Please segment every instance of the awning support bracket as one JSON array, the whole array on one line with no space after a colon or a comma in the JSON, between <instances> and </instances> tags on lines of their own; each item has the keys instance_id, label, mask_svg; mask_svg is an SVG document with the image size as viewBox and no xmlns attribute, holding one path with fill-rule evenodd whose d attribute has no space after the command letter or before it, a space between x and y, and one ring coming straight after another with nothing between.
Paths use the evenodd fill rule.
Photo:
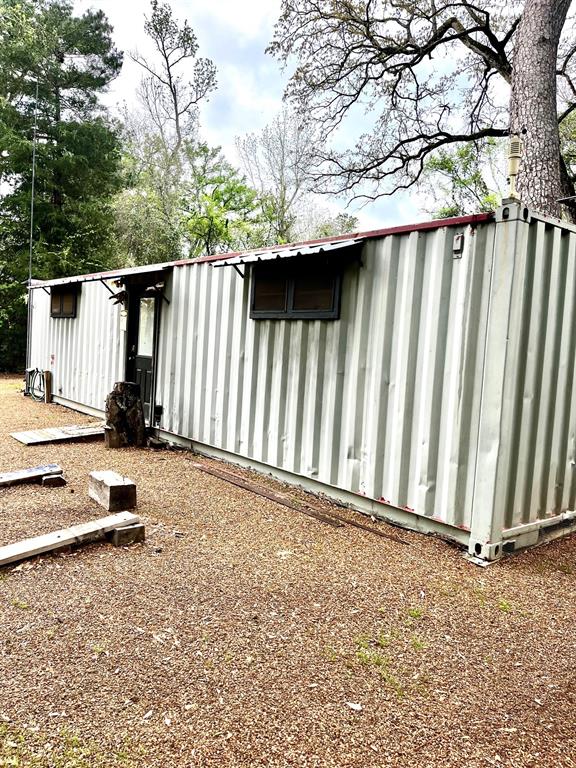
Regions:
<instances>
[{"instance_id":1,"label":"awning support bracket","mask_svg":"<svg viewBox=\"0 0 576 768\"><path fill-rule=\"evenodd\" d=\"M245 279L245 273L242 272L236 264L234 264L232 265L235 270L240 276L243 279Z\"/></svg>"},{"instance_id":2,"label":"awning support bracket","mask_svg":"<svg viewBox=\"0 0 576 768\"><path fill-rule=\"evenodd\" d=\"M100 281L104 287L108 290L111 295L114 296L115 294L113 290L108 286L104 280L105 279L100 279Z\"/></svg>"}]
</instances>

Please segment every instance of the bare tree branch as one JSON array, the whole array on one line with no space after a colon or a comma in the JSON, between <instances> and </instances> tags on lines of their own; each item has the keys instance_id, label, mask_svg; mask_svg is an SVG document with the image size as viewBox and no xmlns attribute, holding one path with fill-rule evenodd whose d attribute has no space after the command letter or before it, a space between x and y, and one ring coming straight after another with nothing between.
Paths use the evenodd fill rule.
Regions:
<instances>
[{"instance_id":1,"label":"bare tree branch","mask_svg":"<svg viewBox=\"0 0 576 768\"><path fill-rule=\"evenodd\" d=\"M201 100L208 98L210 92L216 88L216 70L212 61L204 58L196 58L198 50L197 38L186 20L180 27L173 18L170 6L155 0L151 1L152 14L146 19L145 30L152 41L160 61L159 66L153 65L143 56L134 51L130 57L148 73L148 84L142 86L145 104L156 121L161 114L164 124L161 132L164 138L168 137L170 130L174 131L175 139L172 150L176 156L181 148L185 138L195 127L196 114L194 108ZM192 64L193 78L185 83L178 69L184 62L188 68ZM152 103L152 99L160 104Z\"/></svg>"},{"instance_id":2,"label":"bare tree branch","mask_svg":"<svg viewBox=\"0 0 576 768\"><path fill-rule=\"evenodd\" d=\"M418 3L395 0L282 0L282 10L268 51L286 65L297 64L284 95L294 108L317 128L322 138L322 151L315 154L311 175L322 191L337 193L352 192L367 197L384 195L413 186L419 180L429 159L443 147L509 134L509 93L518 82L515 67L519 31L525 36L526 21L532 14L542 26L532 37L531 51L539 56L558 58L558 80L563 82L556 109L562 122L572 113L576 99L576 46L568 30L558 49L558 23L563 26L567 0L422 0ZM362 126L362 134L351 150L341 150L343 127ZM556 90L550 86L547 91L556 97Z\"/></svg>"}]
</instances>

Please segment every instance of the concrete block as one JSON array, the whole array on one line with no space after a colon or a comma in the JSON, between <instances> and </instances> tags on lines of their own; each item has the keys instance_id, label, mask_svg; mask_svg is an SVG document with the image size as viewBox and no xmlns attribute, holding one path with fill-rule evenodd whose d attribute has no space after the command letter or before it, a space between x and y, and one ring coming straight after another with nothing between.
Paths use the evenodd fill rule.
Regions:
<instances>
[{"instance_id":1,"label":"concrete block","mask_svg":"<svg viewBox=\"0 0 576 768\"><path fill-rule=\"evenodd\" d=\"M92 471L89 476L89 485L88 490L89 496L110 512L115 512L136 508L136 486L134 482L128 478L124 477L113 471Z\"/></svg>"},{"instance_id":2,"label":"concrete block","mask_svg":"<svg viewBox=\"0 0 576 768\"><path fill-rule=\"evenodd\" d=\"M134 525L119 527L110 532L109 537L112 544L117 547L125 546L136 543L145 542L145 527L143 523L134 524Z\"/></svg>"},{"instance_id":3,"label":"concrete block","mask_svg":"<svg viewBox=\"0 0 576 768\"><path fill-rule=\"evenodd\" d=\"M62 474L53 474L51 475L47 475L42 478L42 485L48 487L61 487L66 485L66 481Z\"/></svg>"}]
</instances>

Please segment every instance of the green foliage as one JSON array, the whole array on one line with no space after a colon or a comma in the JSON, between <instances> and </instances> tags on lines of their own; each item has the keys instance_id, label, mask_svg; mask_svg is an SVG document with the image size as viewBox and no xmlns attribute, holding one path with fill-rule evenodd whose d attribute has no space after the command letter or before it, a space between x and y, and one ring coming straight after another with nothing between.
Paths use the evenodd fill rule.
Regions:
<instances>
[{"instance_id":1,"label":"green foliage","mask_svg":"<svg viewBox=\"0 0 576 768\"><path fill-rule=\"evenodd\" d=\"M105 749L93 739L82 737L71 729L62 728L56 733L46 734L40 733L35 729L18 728L14 726L0 723L0 768L121 768L135 768L137 763L124 748L112 751Z\"/></svg>"},{"instance_id":2,"label":"green foliage","mask_svg":"<svg viewBox=\"0 0 576 768\"><path fill-rule=\"evenodd\" d=\"M211 148L202 143L196 146L189 146L187 153L191 171L190 181L185 185L183 205L186 210L184 226L191 256L243 249L262 245L264 236L262 229L262 210L257 192L249 187L236 169L225 160L219 148Z\"/></svg>"},{"instance_id":3,"label":"green foliage","mask_svg":"<svg viewBox=\"0 0 576 768\"><path fill-rule=\"evenodd\" d=\"M576 112L571 112L560 124L560 140L562 157L566 165L571 178L574 178L576 173Z\"/></svg>"},{"instance_id":4,"label":"green foliage","mask_svg":"<svg viewBox=\"0 0 576 768\"><path fill-rule=\"evenodd\" d=\"M490 188L484 174L498 159L500 145L493 139L478 145L472 143L460 145L456 150L439 150L426 164L421 187L433 194L434 201L443 200L443 204L431 212L435 219L494 210L500 203L500 194Z\"/></svg>"},{"instance_id":5,"label":"green foliage","mask_svg":"<svg viewBox=\"0 0 576 768\"><path fill-rule=\"evenodd\" d=\"M180 202L183 167L180 156L167 146L153 123L137 115L126 112L124 116L122 172L123 188L116 196L113 201L115 242L119 259L125 264L138 265L174 260L181 257L182 251L181 245L182 237Z\"/></svg>"},{"instance_id":6,"label":"green foliage","mask_svg":"<svg viewBox=\"0 0 576 768\"><path fill-rule=\"evenodd\" d=\"M310 237L319 238L335 236L343 234L352 233L358 231L358 218L353 215L345 213L339 213L333 218L325 218L317 227Z\"/></svg>"},{"instance_id":7,"label":"green foliage","mask_svg":"<svg viewBox=\"0 0 576 768\"><path fill-rule=\"evenodd\" d=\"M16 281L8 281L2 274L2 269L0 266L0 371L4 370L11 371L17 370L22 364L26 333L27 307L21 284Z\"/></svg>"},{"instance_id":8,"label":"green foliage","mask_svg":"<svg viewBox=\"0 0 576 768\"><path fill-rule=\"evenodd\" d=\"M25 309L23 284L27 278L32 178L33 136L36 123L36 178L35 182L32 273L34 278L50 278L104 268L114 263L110 233L112 218L110 199L120 185L120 151L117 127L109 122L98 104L98 95L119 72L123 60L111 41L111 28L101 11L88 11L80 17L74 17L72 4L63 0L55 0L32 3L0 0L0 183L5 191L0 201L0 292L6 300L0 313L0 367L22 366L23 360Z\"/></svg>"},{"instance_id":9,"label":"green foliage","mask_svg":"<svg viewBox=\"0 0 576 768\"><path fill-rule=\"evenodd\" d=\"M30 606L27 602L19 600L20 599L13 599L11 605L12 603L12 606L22 610L28 610Z\"/></svg>"},{"instance_id":10,"label":"green foliage","mask_svg":"<svg viewBox=\"0 0 576 768\"><path fill-rule=\"evenodd\" d=\"M128 265L141 265L152 263L170 261L180 257L180 251L178 233L172 229L163 212L161 199L155 190L146 186L137 186L121 191L115 199L113 207L115 218L116 245L121 262Z\"/></svg>"},{"instance_id":11,"label":"green foliage","mask_svg":"<svg viewBox=\"0 0 576 768\"><path fill-rule=\"evenodd\" d=\"M408 614L409 618L413 619L417 619L422 618L422 617L424 613L423 609L420 607L412 607L408 609Z\"/></svg>"},{"instance_id":12,"label":"green foliage","mask_svg":"<svg viewBox=\"0 0 576 768\"><path fill-rule=\"evenodd\" d=\"M165 152L157 136L146 130L139 133L143 141L125 145L130 153L125 156L125 176L128 187L117 195L114 203L116 240L118 251L124 263L142 264L174 260L186 254L192 257L259 246L265 243L262 201L255 190L251 189L236 169L226 161L220 149L187 140L183 142L181 158L175 163L174 158Z\"/></svg>"},{"instance_id":13,"label":"green foliage","mask_svg":"<svg viewBox=\"0 0 576 768\"><path fill-rule=\"evenodd\" d=\"M238 212L251 212L251 199L244 192L234 170L222 158L219 151L198 143L196 134L198 105L216 88L216 68L211 60L197 57L199 45L195 34L187 21L179 23L174 19L170 5L152 0L150 16L146 18L145 31L154 49L153 59L134 53L132 57L144 70L138 94L143 111L125 114L124 176L127 188L115 200L115 229L118 249L126 262L137 264L160 262L180 258L186 250L196 255L227 247L227 243L235 238L230 220Z\"/></svg>"}]
</instances>

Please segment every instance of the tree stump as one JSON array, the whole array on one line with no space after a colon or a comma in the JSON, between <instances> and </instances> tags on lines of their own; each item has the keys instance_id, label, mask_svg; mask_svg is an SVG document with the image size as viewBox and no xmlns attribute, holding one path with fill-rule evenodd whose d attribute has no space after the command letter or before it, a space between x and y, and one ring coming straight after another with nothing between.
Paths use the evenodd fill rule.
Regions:
<instances>
[{"instance_id":1,"label":"tree stump","mask_svg":"<svg viewBox=\"0 0 576 768\"><path fill-rule=\"evenodd\" d=\"M132 445L139 447L145 445L145 425L143 408L140 396L140 386L132 382L116 382L112 391L106 398L106 409L105 442L107 448L117 448Z\"/></svg>"}]
</instances>

